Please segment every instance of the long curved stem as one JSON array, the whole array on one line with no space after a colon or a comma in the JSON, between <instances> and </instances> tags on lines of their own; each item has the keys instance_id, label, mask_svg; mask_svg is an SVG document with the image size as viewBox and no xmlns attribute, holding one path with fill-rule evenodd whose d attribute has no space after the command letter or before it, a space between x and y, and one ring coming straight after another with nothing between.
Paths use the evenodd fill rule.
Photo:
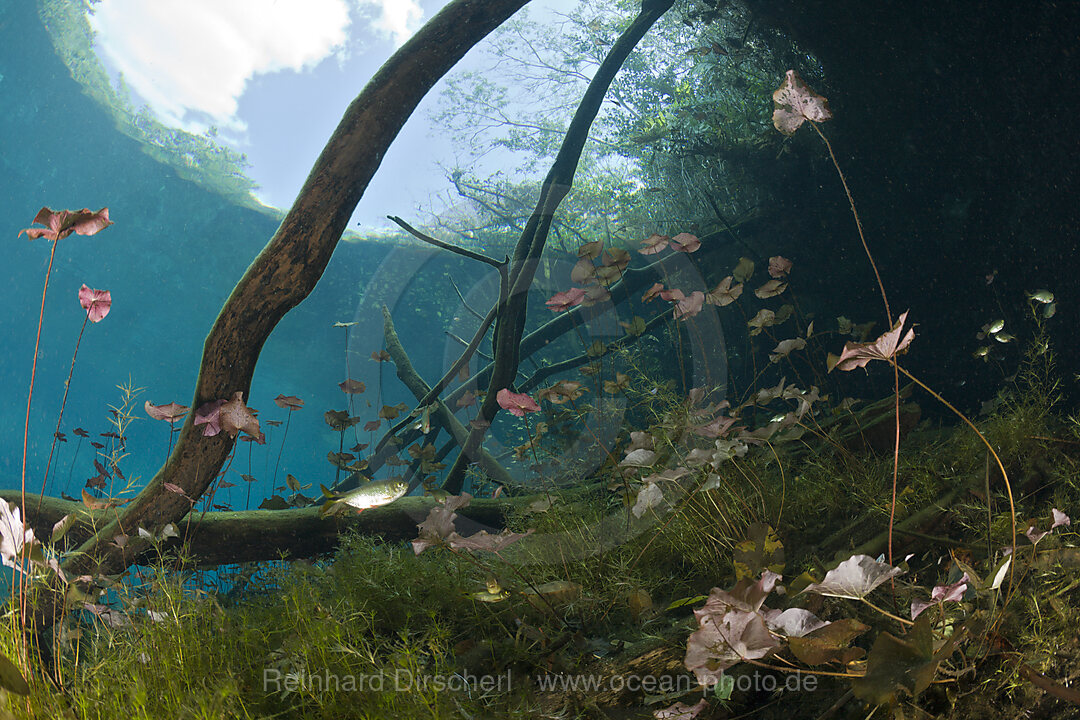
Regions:
<instances>
[{"instance_id":1,"label":"long curved stem","mask_svg":"<svg viewBox=\"0 0 1080 720\"><path fill-rule=\"evenodd\" d=\"M48 265L43 288L34 351L29 389L27 399L22 452L20 502L24 512L26 507L26 471L28 448L29 425L32 399L36 375L36 368L42 330L46 296L58 241L54 240L51 248ZM25 629L26 573L20 576L20 603L22 623Z\"/></svg>"},{"instance_id":2,"label":"long curved stem","mask_svg":"<svg viewBox=\"0 0 1080 720\"><path fill-rule=\"evenodd\" d=\"M75 365L77 354L86 325L89 319L89 309L82 323L73 354L68 376L65 382L65 387L61 405L59 412L44 476L42 482L39 498L38 510L40 510L41 502L43 498L59 433L63 415L69 391Z\"/></svg>"},{"instance_id":3,"label":"long curved stem","mask_svg":"<svg viewBox=\"0 0 1080 720\"><path fill-rule=\"evenodd\" d=\"M876 279L883 302L889 329L893 326L891 311L886 292L880 273L867 243L859 215L856 209L852 194L828 138L823 133L814 121L809 122L824 142L841 181L855 221L859 237ZM900 408L899 375L894 362L894 441L892 489L888 533L888 561L891 566L893 560L893 534L897 501L900 433Z\"/></svg>"},{"instance_id":4,"label":"long curved stem","mask_svg":"<svg viewBox=\"0 0 1080 720\"><path fill-rule=\"evenodd\" d=\"M1008 475L1000 458L987 439L969 418L941 396L893 360L894 367L922 388L950 410L974 432L987 448L1002 475L1009 503L1011 524L1011 546L1015 552L1017 531L1015 501ZM1010 564L1010 586L1012 581L1015 564Z\"/></svg>"}]
</instances>

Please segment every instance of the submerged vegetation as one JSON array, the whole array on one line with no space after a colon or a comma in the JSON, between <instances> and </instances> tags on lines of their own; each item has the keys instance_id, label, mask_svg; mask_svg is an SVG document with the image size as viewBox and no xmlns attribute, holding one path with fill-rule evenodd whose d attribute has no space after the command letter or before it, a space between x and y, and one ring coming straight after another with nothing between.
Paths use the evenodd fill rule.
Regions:
<instances>
[{"instance_id":1,"label":"submerged vegetation","mask_svg":"<svg viewBox=\"0 0 1080 720\"><path fill-rule=\"evenodd\" d=\"M973 420L907 369L905 353L920 353L920 331L888 301L888 268L877 268L842 167L821 125L833 117L826 102L792 69L771 79L772 127L787 139L807 123L839 174L887 319L882 332L856 307L861 325L801 300L800 263L778 253L762 258L710 199L664 188L685 159L660 146L643 175L663 190L604 184L573 198L556 224L556 210L572 186L579 162L601 168L606 156L583 149L599 137L609 144L696 140L734 156L759 142L763 98L745 79L737 94L708 83L738 84L720 68L680 78L672 67L649 76L672 86L667 110L643 112L655 99L629 52L673 3L649 0L631 23L609 28L602 16L574 20L615 40L598 44L581 103L568 103L562 143L526 142L520 134L506 144L556 159L535 196L516 194L526 183L485 185L458 175L457 188L483 222L458 233L518 239L500 262L485 244L455 247L398 221L419 240L460 255L498 277L490 309L473 309L472 338L439 379L424 379L414 365L384 306L384 346L370 352L372 363L391 363L416 402L360 404L367 387L350 373L349 322L344 328L347 409L325 411L335 483L311 499L310 486L288 473L275 485L293 413L305 402L288 394L274 399L284 414L281 438L271 444L266 432L283 421L260 415L245 400L261 343L288 309L307 296L332 253L344 221L314 230L303 221L354 201L309 189L241 282L208 339L195 401L143 406L170 427L163 470L143 483L120 470L139 390L129 381L112 411L111 445L96 447L98 473L82 491L82 504L48 504L26 493L0 500L0 558L15 576L0 633L0 698L8 717L1057 717L1079 702L1071 681L1080 671L1078 557L1070 515L1080 498L1080 420L1060 401L1050 290L1033 290L976 332L971 354L1003 369L998 395ZM262 542L260 562L207 562L206 517L234 462L246 463L249 505L254 445L264 445L276 492L255 511L234 514L238 553ZM112 224L107 211L41 211L26 234L53 242ZM629 75L613 86L621 103L639 105L637 113L602 118L600 136L588 136L603 99L624 61ZM712 62L753 45L749 25L740 38L694 45L684 55ZM108 313L111 296L87 287L79 294L88 322ZM372 168L331 157L313 171L352 177ZM694 104L703 96L743 132L716 133L716 120ZM482 83L468 91L492 110L500 94ZM333 552L312 552L306 535L333 535ZM711 204L711 230L690 221ZM591 197L615 200L589 217ZM702 22L701 8L685 13L683 26ZM764 69L778 62L772 53L755 55ZM1000 347L1025 347L1023 356L1002 356ZM745 208L729 197L722 206L741 216Z\"/></svg>"}]
</instances>

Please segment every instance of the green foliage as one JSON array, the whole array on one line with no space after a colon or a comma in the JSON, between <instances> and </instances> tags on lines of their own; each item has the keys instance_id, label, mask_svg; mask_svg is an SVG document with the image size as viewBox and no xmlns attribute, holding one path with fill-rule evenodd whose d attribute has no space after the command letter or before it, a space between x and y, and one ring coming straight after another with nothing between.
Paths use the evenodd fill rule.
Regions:
<instances>
[{"instance_id":1,"label":"green foliage","mask_svg":"<svg viewBox=\"0 0 1080 720\"><path fill-rule=\"evenodd\" d=\"M227 197L235 203L264 212L266 208L256 201L250 192L257 186L243 174L247 164L245 157L217 141L214 129L201 136L167 127L156 120L146 108L136 109L132 106L123 79L114 87L93 49L93 33L86 19L87 7L92 8L93 0L40 0L40 12L57 54L86 93L112 113L119 131L138 141L145 152L156 160L168 164L182 177Z\"/></svg>"}]
</instances>

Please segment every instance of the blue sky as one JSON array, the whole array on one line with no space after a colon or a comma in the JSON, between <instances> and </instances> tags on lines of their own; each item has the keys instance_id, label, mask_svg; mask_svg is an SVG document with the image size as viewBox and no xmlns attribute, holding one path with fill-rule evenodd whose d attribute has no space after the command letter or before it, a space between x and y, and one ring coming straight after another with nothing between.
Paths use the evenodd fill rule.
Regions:
<instances>
[{"instance_id":1,"label":"blue sky","mask_svg":"<svg viewBox=\"0 0 1080 720\"><path fill-rule=\"evenodd\" d=\"M136 105L148 105L163 123L200 134L214 126L222 140L248 156L250 177L261 186L257 196L265 204L288 208L311 166L347 106L383 61L449 0L101 0L90 19L96 34L96 50L112 74L122 74ZM447 186L437 162L452 162L452 151L445 139L429 129L428 110L436 99L434 92L414 115L389 152L353 218L352 228L386 227L385 214L409 216ZM552 0L543 5L568 7L574 0Z\"/></svg>"}]
</instances>

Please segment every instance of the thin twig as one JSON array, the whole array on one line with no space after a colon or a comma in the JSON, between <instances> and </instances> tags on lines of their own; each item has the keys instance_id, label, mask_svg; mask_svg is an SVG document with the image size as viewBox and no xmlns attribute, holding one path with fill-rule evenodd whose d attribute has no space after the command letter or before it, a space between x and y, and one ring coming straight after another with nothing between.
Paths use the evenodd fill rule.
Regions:
<instances>
[{"instance_id":1,"label":"thin twig","mask_svg":"<svg viewBox=\"0 0 1080 720\"><path fill-rule=\"evenodd\" d=\"M443 242L431 236L425 234L414 228L402 219L396 216L387 216L387 218L394 222L416 238L440 248L489 265L498 268L502 263L479 253Z\"/></svg>"}]
</instances>

